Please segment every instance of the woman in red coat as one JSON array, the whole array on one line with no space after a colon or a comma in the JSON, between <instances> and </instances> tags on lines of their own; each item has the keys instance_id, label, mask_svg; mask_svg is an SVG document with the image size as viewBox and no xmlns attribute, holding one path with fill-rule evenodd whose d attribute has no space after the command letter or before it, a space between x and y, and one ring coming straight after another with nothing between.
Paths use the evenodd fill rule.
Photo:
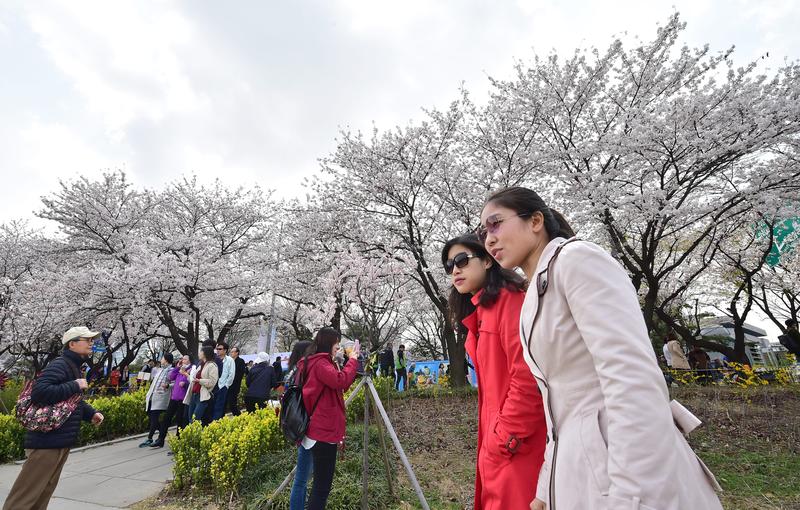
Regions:
<instances>
[{"instance_id":1,"label":"woman in red coat","mask_svg":"<svg viewBox=\"0 0 800 510\"><path fill-rule=\"evenodd\" d=\"M519 316L525 296L525 281L517 273L503 269L490 257L476 236L470 234L447 241L442 252L442 262L453 283L449 301L452 324L462 333L467 332L466 350L473 361L478 380L479 412L476 481L474 508L478 510L527 510L535 494L538 476L544 458L546 427L542 399L535 380L523 358L519 336Z\"/></svg>"},{"instance_id":2,"label":"woman in red coat","mask_svg":"<svg viewBox=\"0 0 800 510\"><path fill-rule=\"evenodd\" d=\"M333 359L338 353L341 334L333 328L322 328L316 335L305 356L297 365L297 376L303 379L303 401L310 418L309 426L300 445L312 453L314 474L311 498L308 506L309 510L324 510L331 489L337 457L337 446L344 440L346 419L343 392L351 386L356 376L358 349L352 351L346 364L340 371Z\"/></svg>"}]
</instances>

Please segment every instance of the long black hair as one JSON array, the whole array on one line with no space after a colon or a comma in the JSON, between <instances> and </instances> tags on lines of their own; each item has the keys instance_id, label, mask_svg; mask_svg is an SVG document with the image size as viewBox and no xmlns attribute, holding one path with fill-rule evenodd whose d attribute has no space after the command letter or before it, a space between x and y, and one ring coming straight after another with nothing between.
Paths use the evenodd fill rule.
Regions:
<instances>
[{"instance_id":1,"label":"long black hair","mask_svg":"<svg viewBox=\"0 0 800 510\"><path fill-rule=\"evenodd\" d=\"M288 369L290 370L295 367L298 362L304 355L307 351L312 342L309 341L299 341L294 344L288 363Z\"/></svg>"},{"instance_id":2,"label":"long black hair","mask_svg":"<svg viewBox=\"0 0 800 510\"><path fill-rule=\"evenodd\" d=\"M331 327L324 327L318 331L306 351L306 356L309 356L320 353L331 353L333 346L341 341L341 333L337 330Z\"/></svg>"},{"instance_id":3,"label":"long black hair","mask_svg":"<svg viewBox=\"0 0 800 510\"><path fill-rule=\"evenodd\" d=\"M539 195L533 190L522 187L508 187L492 193L485 203L493 203L512 210L522 216L529 217L536 213L541 213L544 219L544 227L551 240L557 237L569 238L574 237L575 233L564 216L553 208L548 207Z\"/></svg>"},{"instance_id":4,"label":"long black hair","mask_svg":"<svg viewBox=\"0 0 800 510\"><path fill-rule=\"evenodd\" d=\"M442 250L442 266L446 264L450 250L454 245L462 245L483 261L492 261L491 267L487 268L486 279L484 283L484 291L479 299L479 305L483 307L489 307L496 302L502 289L507 288L516 291L524 291L526 287L526 280L515 271L504 269L495 261L490 256L483 245L475 234L466 234L447 241ZM460 333L466 333L466 328L461 321L475 311L476 307L472 302L472 294L461 294L452 286L448 300L449 319L453 328Z\"/></svg>"}]
</instances>

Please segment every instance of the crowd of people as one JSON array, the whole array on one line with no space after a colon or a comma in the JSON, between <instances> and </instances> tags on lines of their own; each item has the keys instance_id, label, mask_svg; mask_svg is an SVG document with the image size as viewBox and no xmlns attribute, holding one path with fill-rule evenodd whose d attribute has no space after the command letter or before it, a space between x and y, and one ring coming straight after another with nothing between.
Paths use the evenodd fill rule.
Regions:
<instances>
[{"instance_id":1,"label":"crowd of people","mask_svg":"<svg viewBox=\"0 0 800 510\"><path fill-rule=\"evenodd\" d=\"M394 379L395 390L406 389L409 387L407 370L408 364L405 352L405 345L399 345L396 356L393 351L391 343L387 343L384 348L380 353L378 358L379 362L379 368L377 375Z\"/></svg>"},{"instance_id":2,"label":"crowd of people","mask_svg":"<svg viewBox=\"0 0 800 510\"><path fill-rule=\"evenodd\" d=\"M250 411L265 405L272 390L278 387L280 382L266 353L261 352L249 370L236 347L229 349L227 342L207 342L202 345L198 364L193 364L187 354L176 361L172 353L165 353L160 360L160 367L149 367L152 375L145 399L149 428L147 438L139 447L164 448L167 432L173 422L177 423L177 436L190 421L199 420L205 426L230 411L234 416L240 414L238 401L243 378L247 377L246 407ZM27 458L3 506L3 510L44 510L57 486L61 471L72 446L76 443L82 419L99 426L105 418L81 398L74 409L70 409L64 420L51 430L26 430L24 444ZM68 330L62 337L63 353L38 375L32 387L31 401L40 406L53 406L85 393L90 388L83 369L95 340L101 334L84 327L76 327ZM122 371L115 367L108 375L115 387L122 377ZM53 412L62 412L62 408L53 408Z\"/></svg>"},{"instance_id":3,"label":"crowd of people","mask_svg":"<svg viewBox=\"0 0 800 510\"><path fill-rule=\"evenodd\" d=\"M193 364L186 354L176 364L171 353L164 354L160 361L160 370L154 372L146 397L145 404L150 423L148 437L139 447L160 448L164 446L167 432L175 419L178 437L182 428L193 421L200 421L204 427L221 418L228 412L237 417L241 412L239 401L243 379L246 383L247 390L244 395L245 407L250 412L265 405L272 391L280 385L281 381L273 366L269 365L269 356L263 352L258 354L254 364L249 368L240 355L240 350L236 347L230 348L226 342L206 341L200 349L198 363ZM160 433L154 441L155 432Z\"/></svg>"}]
</instances>

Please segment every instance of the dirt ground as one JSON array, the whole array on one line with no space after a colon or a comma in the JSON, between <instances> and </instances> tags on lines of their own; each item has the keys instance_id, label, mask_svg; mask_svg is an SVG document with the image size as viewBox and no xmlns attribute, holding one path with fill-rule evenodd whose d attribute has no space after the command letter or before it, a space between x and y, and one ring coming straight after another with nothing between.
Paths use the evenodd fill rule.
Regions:
<instances>
[{"instance_id":1,"label":"dirt ground","mask_svg":"<svg viewBox=\"0 0 800 510\"><path fill-rule=\"evenodd\" d=\"M436 398L407 398L390 402L388 413L425 492L438 494L441 503L450 504L454 508L472 508L474 485L477 427L477 393ZM398 476L398 483L405 484L405 477Z\"/></svg>"},{"instance_id":2,"label":"dirt ground","mask_svg":"<svg viewBox=\"0 0 800 510\"><path fill-rule=\"evenodd\" d=\"M800 455L800 389L763 387L744 390L726 387L694 387L674 388L671 393L704 422L704 426L690 436L690 443L717 475L726 491L723 497L724 508L732 510L781 510L800 509L800 490L796 465L790 460ZM475 439L477 432L477 395L472 394L440 398L409 398L389 402L389 414L426 493L437 494L441 506L453 508L472 508L475 453ZM404 476L399 473L398 482L404 484Z\"/></svg>"}]
</instances>

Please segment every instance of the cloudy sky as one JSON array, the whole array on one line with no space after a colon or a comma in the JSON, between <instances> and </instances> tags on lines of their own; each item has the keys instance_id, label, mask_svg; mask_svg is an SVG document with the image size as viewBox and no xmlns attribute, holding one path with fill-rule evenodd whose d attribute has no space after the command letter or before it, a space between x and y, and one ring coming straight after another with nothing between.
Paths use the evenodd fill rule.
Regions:
<instances>
[{"instance_id":1,"label":"cloudy sky","mask_svg":"<svg viewBox=\"0 0 800 510\"><path fill-rule=\"evenodd\" d=\"M389 128L420 116L422 107L443 107L457 96L462 82L479 102L489 89L487 77L510 77L515 60L590 45L606 46L615 34L649 39L676 9L688 24L684 40L693 46L708 43L717 50L737 45L736 61L743 63L769 52L765 65L775 67L800 55L800 2L792 0L588 1L366 0L220 1L37 1L3 0L0 13L0 222L32 216L41 196L57 188L59 180L82 174L96 177L105 169L123 168L136 184L155 188L192 171L208 182L218 177L231 184L259 184L287 197L303 194L302 180L318 169L317 159L331 153L339 129Z\"/></svg>"}]
</instances>

